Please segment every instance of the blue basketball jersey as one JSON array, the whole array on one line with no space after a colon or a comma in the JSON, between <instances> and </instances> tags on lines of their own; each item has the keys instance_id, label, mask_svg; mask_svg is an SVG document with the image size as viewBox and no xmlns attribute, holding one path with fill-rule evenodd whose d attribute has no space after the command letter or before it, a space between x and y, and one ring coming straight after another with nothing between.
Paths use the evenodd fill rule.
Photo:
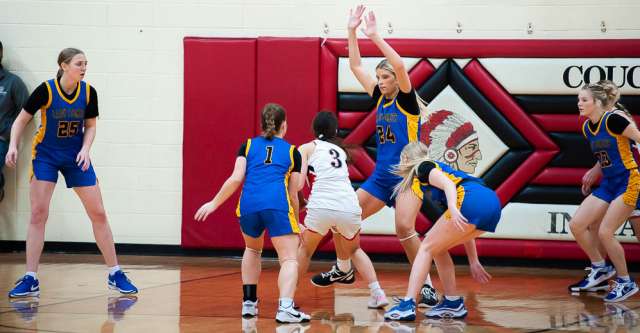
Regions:
<instances>
[{"instance_id":1,"label":"blue basketball jersey","mask_svg":"<svg viewBox=\"0 0 640 333\"><path fill-rule=\"evenodd\" d=\"M376 128L377 155L376 162L376 169L380 169L388 171L395 165L399 163L400 154L405 145L411 142L418 141L420 128L420 115L413 115L402 108L398 102L396 96L392 101L388 101L381 95L377 101Z\"/></svg>"},{"instance_id":2,"label":"blue basketball jersey","mask_svg":"<svg viewBox=\"0 0 640 333\"><path fill-rule=\"evenodd\" d=\"M295 146L280 138L275 137L271 140L258 136L247 141L245 154L247 162L244 182L236 213L238 217L268 209L285 211L289 213L290 219L296 221L287 190L289 178L294 165L294 152Z\"/></svg>"},{"instance_id":3,"label":"blue basketball jersey","mask_svg":"<svg viewBox=\"0 0 640 333\"><path fill-rule=\"evenodd\" d=\"M583 134L588 140L592 151L595 157L600 163L604 177L614 177L618 175L625 174L627 170L636 169L638 166L634 158L633 151L633 141L622 135L618 135L610 131L606 124L608 119L614 112L605 112L599 121L596 130L592 131L588 124L589 120L584 122L582 128Z\"/></svg>"},{"instance_id":4,"label":"blue basketball jersey","mask_svg":"<svg viewBox=\"0 0 640 333\"><path fill-rule=\"evenodd\" d=\"M50 149L63 149L80 150L82 146L84 129L85 110L89 102L90 94L90 85L83 81L79 82L74 95L70 100L65 97L56 79L52 79L45 82L49 93L49 101L41 110L41 124L35 137L33 143L33 150L34 158L37 149L45 148Z\"/></svg>"},{"instance_id":5,"label":"blue basketball jersey","mask_svg":"<svg viewBox=\"0 0 640 333\"><path fill-rule=\"evenodd\" d=\"M431 185L427 183L423 183L415 176L412 186L413 191L419 198L424 200L425 193L430 193L430 200L437 202L445 206L447 205L447 201L446 196L443 190ZM483 181L462 171L456 170L444 163L433 161L437 169L441 171L446 176L457 186L465 180L471 180L481 184Z\"/></svg>"}]
</instances>

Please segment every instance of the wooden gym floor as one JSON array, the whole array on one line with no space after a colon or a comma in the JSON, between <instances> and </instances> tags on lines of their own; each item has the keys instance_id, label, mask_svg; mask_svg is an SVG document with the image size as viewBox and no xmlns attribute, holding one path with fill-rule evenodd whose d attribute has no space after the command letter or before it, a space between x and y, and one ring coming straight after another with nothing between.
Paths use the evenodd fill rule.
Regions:
<instances>
[{"instance_id":1,"label":"wooden gym floor","mask_svg":"<svg viewBox=\"0 0 640 333\"><path fill-rule=\"evenodd\" d=\"M384 323L382 310L368 310L366 304L369 290L361 279L354 284L325 288L316 288L308 282L310 273L301 280L295 300L302 310L312 315L311 323L304 325L279 325L274 320L277 298L277 261L265 260L258 290L260 314L256 319L240 318L241 299L240 260L235 259L194 257L120 256L121 265L141 291L137 296L122 296L106 288L106 270L99 255L45 254L39 272L41 297L12 300L5 296L24 271L24 254L0 254L0 328L0 332L134 332L151 333L174 332L491 332L544 332L557 331L640 332L640 294L618 304L604 304L601 292L572 297L565 288L585 275L583 270L498 267L486 267L494 279L489 284L481 285L473 281L464 266L457 266L459 292L464 296L469 315L465 320L428 320L420 313L415 323ZM379 279L388 296L403 295L408 277L408 264L375 264ZM315 262L310 269L316 272L329 267L328 262ZM434 273L436 288L440 285Z\"/></svg>"}]
</instances>

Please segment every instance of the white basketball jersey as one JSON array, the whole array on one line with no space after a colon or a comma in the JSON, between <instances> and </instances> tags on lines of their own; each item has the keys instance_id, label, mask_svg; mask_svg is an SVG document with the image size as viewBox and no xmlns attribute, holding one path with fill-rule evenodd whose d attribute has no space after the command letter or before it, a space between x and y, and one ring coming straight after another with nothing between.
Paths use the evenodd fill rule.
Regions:
<instances>
[{"instance_id":1,"label":"white basketball jersey","mask_svg":"<svg viewBox=\"0 0 640 333\"><path fill-rule=\"evenodd\" d=\"M351 185L346 158L346 154L344 150L335 144L320 140L315 140L315 149L309 160L309 171L315 176L309 200L307 204L307 208L320 208L361 214L361 211L356 194Z\"/></svg>"}]
</instances>

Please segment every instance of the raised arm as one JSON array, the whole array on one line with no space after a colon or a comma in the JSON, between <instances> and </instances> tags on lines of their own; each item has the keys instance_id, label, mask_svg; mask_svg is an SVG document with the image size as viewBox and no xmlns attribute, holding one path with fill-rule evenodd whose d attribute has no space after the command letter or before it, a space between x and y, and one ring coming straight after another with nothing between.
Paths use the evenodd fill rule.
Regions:
<instances>
[{"instance_id":1,"label":"raised arm","mask_svg":"<svg viewBox=\"0 0 640 333\"><path fill-rule=\"evenodd\" d=\"M202 205L197 211L194 216L195 221L203 221L233 194L243 182L245 176L246 166L246 159L243 155L236 158L234 169L231 175L224 183L218 192L212 200Z\"/></svg>"},{"instance_id":2,"label":"raised arm","mask_svg":"<svg viewBox=\"0 0 640 333\"><path fill-rule=\"evenodd\" d=\"M7 154L5 160L6 165L10 167L15 167L17 160L17 154L18 148L22 134L26 125L34 116L24 110L22 110L14 122L11 128L10 140Z\"/></svg>"},{"instance_id":3,"label":"raised arm","mask_svg":"<svg viewBox=\"0 0 640 333\"><path fill-rule=\"evenodd\" d=\"M370 96L372 96L374 88L376 84L376 80L367 73L361 63L361 59L356 32L357 27L361 24L363 15L365 8L363 5L358 5L355 10L351 9L350 12L348 24L348 41L349 61L350 69L356 78Z\"/></svg>"},{"instance_id":4,"label":"raised arm","mask_svg":"<svg viewBox=\"0 0 640 333\"><path fill-rule=\"evenodd\" d=\"M401 91L408 94L412 88L408 73L400 56L378 33L375 15L371 10L365 17L365 22L366 26L363 30L364 34L367 35L383 54L393 68Z\"/></svg>"}]
</instances>

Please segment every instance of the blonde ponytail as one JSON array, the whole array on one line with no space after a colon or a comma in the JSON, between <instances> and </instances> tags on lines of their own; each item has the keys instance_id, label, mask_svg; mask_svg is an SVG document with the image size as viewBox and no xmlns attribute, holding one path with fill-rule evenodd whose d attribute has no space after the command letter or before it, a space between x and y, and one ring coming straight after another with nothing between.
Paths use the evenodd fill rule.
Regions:
<instances>
[{"instance_id":1,"label":"blonde ponytail","mask_svg":"<svg viewBox=\"0 0 640 333\"><path fill-rule=\"evenodd\" d=\"M400 155L400 162L393 167L392 173L403 178L401 182L400 182L394 187L393 196L395 196L399 193L409 190L412 186L415 178L418 174L418 167L424 162L431 160L429 156L428 147L423 143L419 141L411 142L404 147Z\"/></svg>"}]
</instances>

